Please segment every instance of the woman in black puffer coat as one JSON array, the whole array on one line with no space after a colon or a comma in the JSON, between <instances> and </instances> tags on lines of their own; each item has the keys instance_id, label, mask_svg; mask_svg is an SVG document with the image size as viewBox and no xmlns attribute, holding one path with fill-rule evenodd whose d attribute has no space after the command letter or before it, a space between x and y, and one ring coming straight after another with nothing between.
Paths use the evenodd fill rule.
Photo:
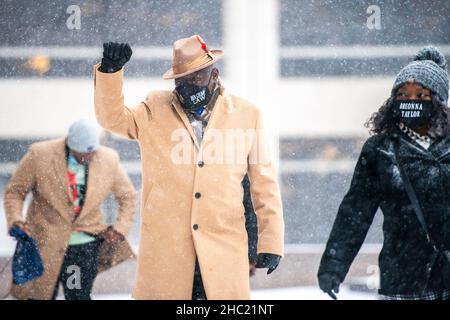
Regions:
<instances>
[{"instance_id":1,"label":"woman in black puffer coat","mask_svg":"<svg viewBox=\"0 0 450 320\"><path fill-rule=\"evenodd\" d=\"M400 71L396 78L390 97L366 124L374 135L367 140L363 147L355 169L351 185L340 206L318 271L319 284L322 290L334 298L364 240L378 208L383 212L384 218L383 228L384 238L383 248L379 256L380 280L380 294L389 299L450 299L450 264L443 253L450 248L450 111L448 104L449 83L445 57L435 47L426 47L419 52L413 61ZM405 187L400 170L408 177L423 212L431 243L427 239L427 235L420 223Z\"/></svg>"}]
</instances>

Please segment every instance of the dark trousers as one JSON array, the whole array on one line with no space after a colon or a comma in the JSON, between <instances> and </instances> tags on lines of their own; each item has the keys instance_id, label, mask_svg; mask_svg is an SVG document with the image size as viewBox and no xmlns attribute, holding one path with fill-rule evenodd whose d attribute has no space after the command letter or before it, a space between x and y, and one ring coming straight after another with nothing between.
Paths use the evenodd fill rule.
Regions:
<instances>
[{"instance_id":1,"label":"dark trousers","mask_svg":"<svg viewBox=\"0 0 450 320\"><path fill-rule=\"evenodd\" d=\"M65 300L91 300L90 296L94 281L97 275L100 241L94 241L86 244L76 245L69 246L65 254L59 277L55 287L52 299L56 299L60 283L63 285Z\"/></svg>"},{"instance_id":2,"label":"dark trousers","mask_svg":"<svg viewBox=\"0 0 450 320\"><path fill-rule=\"evenodd\" d=\"M207 300L206 294L205 291L203 284L202 278L199 266L198 260L196 257L194 276L193 288L192 295L192 300Z\"/></svg>"}]
</instances>

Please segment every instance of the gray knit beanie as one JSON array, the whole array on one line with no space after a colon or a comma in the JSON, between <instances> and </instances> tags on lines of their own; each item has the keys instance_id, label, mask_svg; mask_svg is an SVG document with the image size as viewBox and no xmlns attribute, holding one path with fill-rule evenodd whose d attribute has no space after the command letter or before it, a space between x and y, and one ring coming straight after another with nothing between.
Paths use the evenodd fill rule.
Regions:
<instances>
[{"instance_id":1,"label":"gray knit beanie","mask_svg":"<svg viewBox=\"0 0 450 320\"><path fill-rule=\"evenodd\" d=\"M414 60L402 69L397 75L393 86L392 93L395 93L399 87L412 80L435 93L442 101L447 103L449 94L449 82L447 70L447 62L443 54L436 48L432 46L427 46L421 50L415 55Z\"/></svg>"},{"instance_id":2,"label":"gray knit beanie","mask_svg":"<svg viewBox=\"0 0 450 320\"><path fill-rule=\"evenodd\" d=\"M85 153L92 152L98 149L100 142L100 135L101 131L98 125L93 121L84 119L77 121L71 125L68 131L67 140L67 144L70 149L81 153Z\"/></svg>"}]
</instances>

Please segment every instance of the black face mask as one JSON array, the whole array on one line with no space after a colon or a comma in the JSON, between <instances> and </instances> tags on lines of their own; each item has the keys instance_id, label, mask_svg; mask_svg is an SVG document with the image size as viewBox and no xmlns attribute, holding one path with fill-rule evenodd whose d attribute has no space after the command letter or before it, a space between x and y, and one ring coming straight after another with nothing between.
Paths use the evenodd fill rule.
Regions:
<instances>
[{"instance_id":1,"label":"black face mask","mask_svg":"<svg viewBox=\"0 0 450 320\"><path fill-rule=\"evenodd\" d=\"M212 77L212 73L206 86L199 86L192 84L183 84L176 86L175 90L178 94L181 103L184 109L192 109L194 110L201 106L206 106L211 98L212 93L209 89L209 85Z\"/></svg>"},{"instance_id":2,"label":"black face mask","mask_svg":"<svg viewBox=\"0 0 450 320\"><path fill-rule=\"evenodd\" d=\"M421 127L425 125L430 122L432 114L433 106L432 101L424 100L394 100L392 107L395 117L408 127L412 128L412 129Z\"/></svg>"}]
</instances>

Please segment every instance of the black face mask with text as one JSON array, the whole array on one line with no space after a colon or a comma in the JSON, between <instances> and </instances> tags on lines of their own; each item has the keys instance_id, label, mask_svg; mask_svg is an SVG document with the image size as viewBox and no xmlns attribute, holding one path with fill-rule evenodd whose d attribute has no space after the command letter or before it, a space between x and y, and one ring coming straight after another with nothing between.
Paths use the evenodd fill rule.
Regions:
<instances>
[{"instance_id":1,"label":"black face mask with text","mask_svg":"<svg viewBox=\"0 0 450 320\"><path fill-rule=\"evenodd\" d=\"M175 89L178 95L183 108L193 110L197 109L198 107L207 105L210 99L211 99L212 93L209 89L209 84L212 77L212 73L206 86L199 86L192 84L182 84L178 85Z\"/></svg>"},{"instance_id":2,"label":"black face mask with text","mask_svg":"<svg viewBox=\"0 0 450 320\"><path fill-rule=\"evenodd\" d=\"M413 129L421 127L425 125L430 122L433 108L433 104L431 100L395 100L392 106L395 117L405 125Z\"/></svg>"}]
</instances>

